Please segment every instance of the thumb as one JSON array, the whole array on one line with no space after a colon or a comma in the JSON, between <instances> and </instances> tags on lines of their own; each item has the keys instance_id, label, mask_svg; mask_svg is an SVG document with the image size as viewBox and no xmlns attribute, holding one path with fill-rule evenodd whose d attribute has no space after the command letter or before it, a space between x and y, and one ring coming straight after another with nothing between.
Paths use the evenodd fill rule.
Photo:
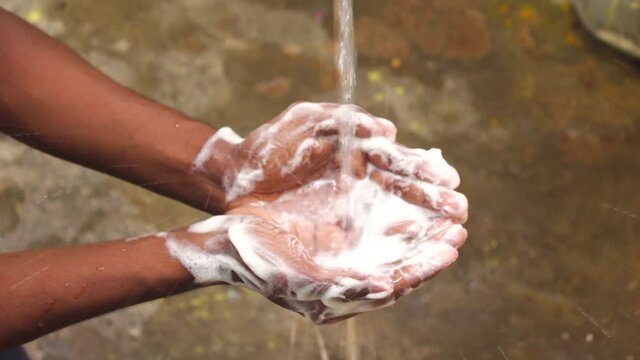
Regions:
<instances>
[{"instance_id":1,"label":"thumb","mask_svg":"<svg viewBox=\"0 0 640 360\"><path fill-rule=\"evenodd\" d=\"M332 143L324 140L319 140L312 138L307 138L300 143L291 159L281 168L281 175L288 175L294 177L298 182L302 182L307 179L316 172L327 164L336 146Z\"/></svg>"}]
</instances>

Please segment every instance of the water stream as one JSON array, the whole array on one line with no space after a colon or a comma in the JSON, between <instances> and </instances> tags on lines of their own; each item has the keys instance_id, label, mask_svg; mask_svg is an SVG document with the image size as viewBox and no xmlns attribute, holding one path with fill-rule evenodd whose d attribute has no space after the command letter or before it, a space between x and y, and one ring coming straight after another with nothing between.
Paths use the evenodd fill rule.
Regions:
<instances>
[{"instance_id":1,"label":"water stream","mask_svg":"<svg viewBox=\"0 0 640 360\"><path fill-rule=\"evenodd\" d=\"M356 75L355 71L357 62L354 38L353 13L353 4L352 0L334 0L334 9L338 27L338 33L336 59L336 65L339 73L340 99L341 103L352 103L354 100L354 93L356 85Z\"/></svg>"},{"instance_id":2,"label":"water stream","mask_svg":"<svg viewBox=\"0 0 640 360\"><path fill-rule=\"evenodd\" d=\"M340 102L346 104L354 102L354 93L356 85L356 67L357 61L354 37L353 12L353 0L334 0L334 13L337 21L338 31L336 58L336 65L339 75L339 92ZM357 332L355 319L348 319L346 325L346 358L349 360L356 360L359 358L357 342ZM350 155L353 146L352 141L356 129L349 125L352 122L347 122L341 132L340 145L342 158L347 159ZM352 171L349 161L343 161L341 170L344 177L351 175ZM350 196L348 203L348 214L351 219L354 215L354 211L353 200Z\"/></svg>"},{"instance_id":3,"label":"water stream","mask_svg":"<svg viewBox=\"0 0 640 360\"><path fill-rule=\"evenodd\" d=\"M334 0L334 12L338 29L336 58L336 65L339 76L339 94L340 102L347 104L353 103L356 84L356 61L357 63L354 37L353 14L353 0ZM351 125L352 121L346 121L341 129L340 142L340 154L343 159L349 159L353 145L352 140L356 129ZM352 174L352 170L350 161L341 161L341 167L342 175L347 177ZM350 198L348 202L348 209L349 218L352 218L354 214L353 200ZM346 116L352 116L352 114L346 114Z\"/></svg>"}]
</instances>

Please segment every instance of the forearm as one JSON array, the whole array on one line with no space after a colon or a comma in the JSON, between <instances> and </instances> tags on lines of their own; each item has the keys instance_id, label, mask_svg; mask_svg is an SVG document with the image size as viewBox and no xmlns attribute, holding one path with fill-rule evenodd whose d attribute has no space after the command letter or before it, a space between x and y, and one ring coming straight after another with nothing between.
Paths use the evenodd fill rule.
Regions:
<instances>
[{"instance_id":1,"label":"forearm","mask_svg":"<svg viewBox=\"0 0 640 360\"><path fill-rule=\"evenodd\" d=\"M190 173L191 163L207 140L215 130L204 124L193 121L175 111L153 102L113 82L63 45L0 8L0 130L20 141L53 155L126 180L210 212L220 212L223 194L215 179L200 178Z\"/></svg>"},{"instance_id":2,"label":"forearm","mask_svg":"<svg viewBox=\"0 0 640 360\"><path fill-rule=\"evenodd\" d=\"M7 346L23 343L65 326L121 308L145 301L178 293L195 287L192 276L180 264L169 255L162 237L149 236L130 241L119 240L89 245L19 252L0 255L0 349Z\"/></svg>"}]
</instances>

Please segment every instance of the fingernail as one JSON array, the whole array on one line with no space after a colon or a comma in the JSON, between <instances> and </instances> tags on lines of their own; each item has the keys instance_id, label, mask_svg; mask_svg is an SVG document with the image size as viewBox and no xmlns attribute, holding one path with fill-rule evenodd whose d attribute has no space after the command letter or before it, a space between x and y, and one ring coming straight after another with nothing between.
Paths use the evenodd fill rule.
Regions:
<instances>
[{"instance_id":1,"label":"fingernail","mask_svg":"<svg viewBox=\"0 0 640 360\"><path fill-rule=\"evenodd\" d=\"M382 283L372 283L368 289L368 294L366 294L366 299L381 299L386 297L393 292L393 288L390 284Z\"/></svg>"},{"instance_id":2,"label":"fingernail","mask_svg":"<svg viewBox=\"0 0 640 360\"><path fill-rule=\"evenodd\" d=\"M466 239L466 231L461 225L457 224L452 226L443 237L443 241L451 246L455 248L462 246ZM464 232L464 236L463 233L461 233Z\"/></svg>"}]
</instances>

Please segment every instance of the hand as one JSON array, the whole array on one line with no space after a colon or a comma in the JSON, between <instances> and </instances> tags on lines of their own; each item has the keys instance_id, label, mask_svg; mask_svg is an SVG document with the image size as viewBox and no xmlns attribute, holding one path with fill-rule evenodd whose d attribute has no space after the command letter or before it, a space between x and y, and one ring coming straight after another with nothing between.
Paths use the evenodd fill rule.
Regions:
<instances>
[{"instance_id":1,"label":"hand","mask_svg":"<svg viewBox=\"0 0 640 360\"><path fill-rule=\"evenodd\" d=\"M374 118L358 108L326 104L316 107L307 104L297 110L295 105L267 126L259 129L243 141L228 141L240 147L245 160L231 174L263 172L250 187L244 188L245 196L234 195L226 216L213 218L169 238L170 251L194 274L197 282L208 283L218 281L242 285L258 291L274 302L304 315L317 323L332 322L390 304L453 262L457 256L456 249L466 240L466 232L459 223L466 221L467 208L466 197L453 191L459 181L457 173L442 158L438 150L408 149L393 142L396 130L386 120ZM338 132L347 128L355 129L354 154L335 153ZM354 177L343 177L338 170L348 161L354 171ZM309 125L304 118L311 110L317 110ZM305 141L316 145L307 145L319 151L305 151ZM275 135L276 145L270 143L268 134Z\"/></svg>"},{"instance_id":2,"label":"hand","mask_svg":"<svg viewBox=\"0 0 640 360\"><path fill-rule=\"evenodd\" d=\"M396 130L392 123L387 120L373 117L360 108L352 105L343 105L327 103L294 103L282 113L254 131L244 140L229 128L222 128L207 142L193 163L192 171L203 173L214 179L219 179L226 192L227 203L240 196L255 193L261 194L281 192L304 183L328 163L337 146L340 123L335 118L341 112L348 112L357 118L356 135L360 137L383 136L394 139Z\"/></svg>"},{"instance_id":3,"label":"hand","mask_svg":"<svg viewBox=\"0 0 640 360\"><path fill-rule=\"evenodd\" d=\"M320 266L314 262L307 250L297 237L261 216L243 215L237 214L214 217L178 232L167 234L167 245L171 254L178 259L192 273L197 284L212 284L220 282L242 286L258 292L277 304L301 314L318 323L324 323L352 314L353 304L357 304L360 313L389 303L390 285L385 278L377 278L347 270L334 270Z\"/></svg>"}]
</instances>

